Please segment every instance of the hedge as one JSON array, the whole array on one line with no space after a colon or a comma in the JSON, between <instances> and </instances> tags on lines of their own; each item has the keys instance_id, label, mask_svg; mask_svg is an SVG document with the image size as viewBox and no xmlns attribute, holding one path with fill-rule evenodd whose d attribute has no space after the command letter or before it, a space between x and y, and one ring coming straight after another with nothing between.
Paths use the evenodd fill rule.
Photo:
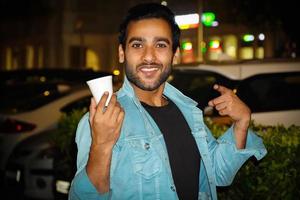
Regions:
<instances>
[{"instance_id":1,"label":"hedge","mask_svg":"<svg viewBox=\"0 0 300 200\"><path fill-rule=\"evenodd\" d=\"M240 169L231 185L227 187L222 187L218 188L218 195L220 200L239 200L243 199L254 200L265 200L272 199L289 200L300 199L300 150L299 146L300 140L300 127L296 126L284 127L283 125L273 126L256 125L253 121L251 127L263 140L268 152L266 156L260 161L258 161L254 158L245 163L244 166ZM220 136L227 128L226 126L214 125L207 117L206 123L216 137Z\"/></svg>"},{"instance_id":2,"label":"hedge","mask_svg":"<svg viewBox=\"0 0 300 200\"><path fill-rule=\"evenodd\" d=\"M237 174L232 184L227 187L218 187L218 196L220 200L238 200L247 199L251 200L286 199L300 199L300 150L299 146L300 140L300 126L295 126L285 127L281 125L275 126L268 126L258 125L252 122L251 127L259 136L263 138L264 143L267 149L268 153L261 161L258 161L254 158L249 159L242 167ZM75 133L77 125L81 117L86 110L75 110L67 115L63 115L59 123L59 128L53 138L55 144L65 156L65 163L69 163L70 165L74 165L74 154L69 149L73 149ZM209 118L205 118L205 122L212 132L215 137L219 137L228 127L224 125L213 124ZM74 166L70 166L71 170Z\"/></svg>"}]
</instances>

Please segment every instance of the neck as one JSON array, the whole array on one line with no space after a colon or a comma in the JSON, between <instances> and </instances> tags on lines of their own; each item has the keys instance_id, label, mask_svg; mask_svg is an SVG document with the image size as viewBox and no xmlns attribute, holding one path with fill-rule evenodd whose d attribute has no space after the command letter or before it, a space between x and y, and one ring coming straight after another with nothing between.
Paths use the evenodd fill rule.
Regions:
<instances>
[{"instance_id":1,"label":"neck","mask_svg":"<svg viewBox=\"0 0 300 200\"><path fill-rule=\"evenodd\" d=\"M168 102L163 96L164 86L165 88L165 83L164 83L158 88L156 90L150 91L143 90L139 88L135 85L131 83L132 86L139 101L143 102L151 106L154 106L158 107L166 105Z\"/></svg>"}]
</instances>

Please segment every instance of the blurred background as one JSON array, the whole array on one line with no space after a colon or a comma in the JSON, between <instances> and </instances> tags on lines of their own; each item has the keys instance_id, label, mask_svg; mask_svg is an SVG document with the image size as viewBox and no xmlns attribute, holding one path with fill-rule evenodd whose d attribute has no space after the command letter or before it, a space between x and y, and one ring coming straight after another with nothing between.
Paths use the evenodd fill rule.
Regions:
<instances>
[{"instance_id":1,"label":"blurred background","mask_svg":"<svg viewBox=\"0 0 300 200\"><path fill-rule=\"evenodd\" d=\"M109 75L113 76L114 92L120 87L124 76L123 66L118 63L118 27L128 8L138 3L151 1L135 0L0 0L0 189L1 199L38 199L42 200L67 199L70 185L76 171L76 154L75 133L78 122L88 110L91 94L86 84L87 80ZM202 109L206 125L210 128L216 138L233 123L229 118L219 116L215 110L208 106L208 101L220 95L211 88L216 83L221 84L231 89L250 107L252 114L251 128L263 138L269 154L260 162L251 160L244 165L230 187L218 187L219 199L233 200L248 199L300 199L300 168L300 53L299 6L294 0L165 0L151 0L167 6L173 10L176 15L176 20L182 32L180 49L181 53L177 64L173 69L168 81L198 103L198 107Z\"/></svg>"},{"instance_id":2,"label":"blurred background","mask_svg":"<svg viewBox=\"0 0 300 200\"><path fill-rule=\"evenodd\" d=\"M127 9L142 0L112 0L108 1L100 0L0 0L0 69L3 70L59 67L64 68L77 68L82 67L119 73L120 69L117 58L117 37L119 24ZM299 18L296 1L288 0L284 1L270 0L188 0L184 1L178 0L159 1L155 0L151 2L163 3L172 9L178 17L176 19L182 30L181 45L181 63L220 61L236 61L256 59L285 58L295 58L299 56L300 36L297 26Z\"/></svg>"}]
</instances>

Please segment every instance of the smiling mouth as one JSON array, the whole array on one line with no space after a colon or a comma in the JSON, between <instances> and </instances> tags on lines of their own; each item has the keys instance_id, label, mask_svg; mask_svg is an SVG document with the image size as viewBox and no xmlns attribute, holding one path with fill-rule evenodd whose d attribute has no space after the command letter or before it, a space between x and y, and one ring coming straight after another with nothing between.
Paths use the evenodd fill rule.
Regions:
<instances>
[{"instance_id":1,"label":"smiling mouth","mask_svg":"<svg viewBox=\"0 0 300 200\"><path fill-rule=\"evenodd\" d=\"M145 72L154 72L159 70L159 68L157 67L142 67L141 66L140 71Z\"/></svg>"}]
</instances>

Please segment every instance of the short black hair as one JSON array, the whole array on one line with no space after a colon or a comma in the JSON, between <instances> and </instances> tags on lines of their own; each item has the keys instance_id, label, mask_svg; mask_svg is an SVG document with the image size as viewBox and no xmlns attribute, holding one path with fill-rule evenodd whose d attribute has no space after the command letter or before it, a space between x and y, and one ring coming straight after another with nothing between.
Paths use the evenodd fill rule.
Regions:
<instances>
[{"instance_id":1,"label":"short black hair","mask_svg":"<svg viewBox=\"0 0 300 200\"><path fill-rule=\"evenodd\" d=\"M163 5L156 3L143 3L135 6L129 9L127 14L120 25L119 30L119 44L121 44L123 48L124 49L125 49L127 36L127 28L130 22L135 21L139 21L139 20L155 18L162 19L164 20L170 25L172 34L172 49L174 54L176 50L180 45L180 30L176 22L175 21L175 16L173 12L167 7Z\"/></svg>"}]
</instances>

